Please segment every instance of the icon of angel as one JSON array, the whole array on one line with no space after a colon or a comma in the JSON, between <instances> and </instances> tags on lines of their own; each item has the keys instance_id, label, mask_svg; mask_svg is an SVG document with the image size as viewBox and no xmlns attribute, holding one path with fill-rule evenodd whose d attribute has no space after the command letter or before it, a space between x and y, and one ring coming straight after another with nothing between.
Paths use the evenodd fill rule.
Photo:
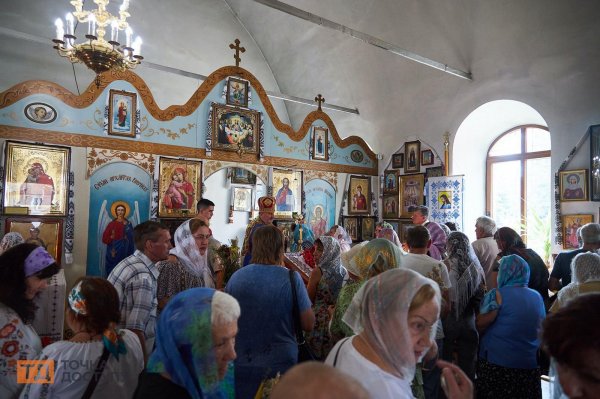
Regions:
<instances>
[{"instance_id":1,"label":"icon of angel","mask_svg":"<svg viewBox=\"0 0 600 399\"><path fill-rule=\"evenodd\" d=\"M102 237L101 242L98 242L98 249L100 258L99 267L102 276L107 277L117 264L130 255L135 251L134 238L134 228L140 221L138 201L134 201L134 205L133 214L129 217L131 213L131 206L125 201L119 200L112 203L107 210L107 200L104 200L99 213L98 224L98 237Z\"/></svg>"}]
</instances>

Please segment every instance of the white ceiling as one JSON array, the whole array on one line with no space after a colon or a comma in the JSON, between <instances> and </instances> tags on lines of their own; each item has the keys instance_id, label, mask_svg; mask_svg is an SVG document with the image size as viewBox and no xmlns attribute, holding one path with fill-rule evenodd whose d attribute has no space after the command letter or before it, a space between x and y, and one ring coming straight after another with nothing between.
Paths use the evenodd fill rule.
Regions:
<instances>
[{"instance_id":1,"label":"white ceiling","mask_svg":"<svg viewBox=\"0 0 600 399\"><path fill-rule=\"evenodd\" d=\"M497 100L517 100L529 105L547 122L553 136L553 157L563 158L588 125L600 122L600 53L598 23L600 2L589 0L571 2L564 0L453 0L285 0L291 5L385 40L403 48L472 74L473 80L467 81L400 57L340 33L288 15L250 0L130 0L131 25L144 39L143 54L150 62L204 75L233 62L232 52L227 46L237 37L247 49L240 64L255 74L268 90L310 99L320 92L329 103L359 109L360 115L328 111L342 136L360 135L378 152L389 154L399 148L406 139L420 138L442 151L442 134L447 131L454 133L469 114L483 104ZM49 39L54 35L53 21L72 9L67 0L22 0L5 2L0 17L0 91L26 79L44 79L54 81L76 92L71 65L53 52ZM201 82L197 80L141 66L135 71L147 81L161 107L184 103ZM313 107L273 100L279 115L297 128ZM79 65L76 70L81 92L94 77ZM19 38L21 32L32 37Z\"/></svg>"}]
</instances>

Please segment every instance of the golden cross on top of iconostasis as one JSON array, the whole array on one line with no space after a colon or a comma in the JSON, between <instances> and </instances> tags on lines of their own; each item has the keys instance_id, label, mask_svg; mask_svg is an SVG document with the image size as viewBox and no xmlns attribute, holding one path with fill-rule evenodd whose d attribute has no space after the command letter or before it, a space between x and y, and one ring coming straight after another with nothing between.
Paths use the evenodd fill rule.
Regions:
<instances>
[{"instance_id":1,"label":"golden cross on top of iconostasis","mask_svg":"<svg viewBox=\"0 0 600 399\"><path fill-rule=\"evenodd\" d=\"M240 61L241 63L240 53L244 53L246 49L244 47L240 47L240 40L236 38L234 42L235 43L230 44L228 48L235 50L235 53L234 58L236 62L236 67L239 67Z\"/></svg>"},{"instance_id":2,"label":"golden cross on top of iconostasis","mask_svg":"<svg viewBox=\"0 0 600 399\"><path fill-rule=\"evenodd\" d=\"M315 96L315 100L318 104L318 110L321 111L322 111L322 103L326 102L325 101L325 98L320 94L318 94L316 98Z\"/></svg>"}]
</instances>

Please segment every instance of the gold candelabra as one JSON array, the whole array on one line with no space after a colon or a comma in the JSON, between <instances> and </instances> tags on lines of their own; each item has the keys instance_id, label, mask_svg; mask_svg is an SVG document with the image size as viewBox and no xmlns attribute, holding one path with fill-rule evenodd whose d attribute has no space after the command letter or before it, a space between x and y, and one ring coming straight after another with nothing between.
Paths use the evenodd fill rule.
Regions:
<instances>
[{"instance_id":1,"label":"gold candelabra","mask_svg":"<svg viewBox=\"0 0 600 399\"><path fill-rule=\"evenodd\" d=\"M100 86L99 74L114 68L123 70L136 68L144 57L140 56L142 41L139 36L132 42L132 30L126 20L130 15L128 11L129 5L129 0L124 0L119 9L119 16L114 16L105 9L111 0L92 0L97 5L97 9L90 11L83 10L83 2L79 0L73 0L70 2L76 10L67 14L66 19L66 32L62 19L58 18L55 22L56 30L56 37L53 41L58 54L73 63L82 63L96 73L96 85ZM75 17L79 23L88 22L88 27L85 42L75 43ZM125 31L125 45L118 42L119 31ZM110 40L104 39L108 28L110 28Z\"/></svg>"}]
</instances>

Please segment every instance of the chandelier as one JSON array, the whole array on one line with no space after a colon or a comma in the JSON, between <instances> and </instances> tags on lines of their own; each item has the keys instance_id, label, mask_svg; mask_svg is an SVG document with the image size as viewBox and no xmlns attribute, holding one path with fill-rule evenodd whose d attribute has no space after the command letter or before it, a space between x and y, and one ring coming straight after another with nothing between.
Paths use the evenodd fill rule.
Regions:
<instances>
[{"instance_id":1,"label":"chandelier","mask_svg":"<svg viewBox=\"0 0 600 399\"><path fill-rule=\"evenodd\" d=\"M139 36L132 42L132 30L126 20L130 16L128 12L129 0L124 0L119 9L119 16L114 16L105 9L111 0L92 0L97 6L97 10L89 11L83 11L83 0L73 0L70 2L76 10L66 15L66 33L62 19L58 18L55 22L56 30L56 37L53 41L58 54L73 63L82 63L96 73L96 85L99 86L100 82L99 74L112 69L126 70L135 68L143 58L140 54L142 41ZM79 23L88 22L86 41L75 43L75 17ZM125 45L119 44L119 31L125 31ZM104 39L108 29L110 29L110 40Z\"/></svg>"}]
</instances>

